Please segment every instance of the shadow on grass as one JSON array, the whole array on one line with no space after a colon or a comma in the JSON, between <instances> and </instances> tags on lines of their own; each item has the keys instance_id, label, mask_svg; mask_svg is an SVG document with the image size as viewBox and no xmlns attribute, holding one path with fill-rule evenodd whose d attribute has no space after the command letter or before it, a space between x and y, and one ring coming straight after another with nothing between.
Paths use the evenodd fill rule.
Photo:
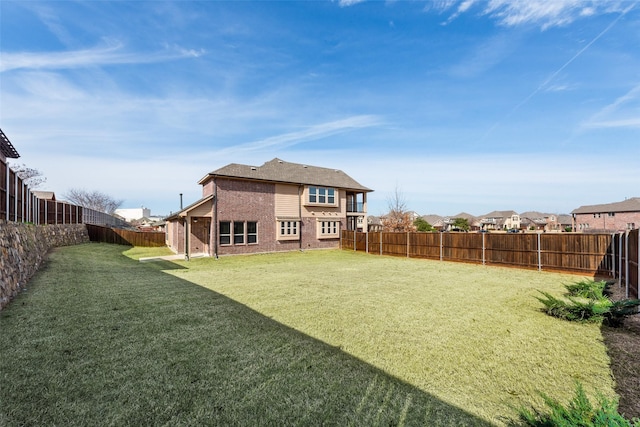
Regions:
<instances>
[{"instance_id":1,"label":"shadow on grass","mask_svg":"<svg viewBox=\"0 0 640 427\"><path fill-rule=\"evenodd\" d=\"M80 252L75 246L57 251L44 272L33 279L29 291L21 295L0 314L0 377L3 383L0 389L0 425L203 425L282 426L286 425L385 426L486 426L490 424L334 347L277 322L223 295L162 272L171 262L142 264L119 255L116 248L103 245Z\"/></svg>"}]
</instances>

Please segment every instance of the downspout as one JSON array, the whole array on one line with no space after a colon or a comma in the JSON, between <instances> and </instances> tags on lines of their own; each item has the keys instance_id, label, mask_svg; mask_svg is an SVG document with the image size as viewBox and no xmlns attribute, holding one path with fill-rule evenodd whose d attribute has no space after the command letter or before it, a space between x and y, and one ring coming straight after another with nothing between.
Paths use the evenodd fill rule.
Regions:
<instances>
[{"instance_id":1,"label":"downspout","mask_svg":"<svg viewBox=\"0 0 640 427\"><path fill-rule=\"evenodd\" d=\"M190 222L190 218L188 214L185 218L185 260L189 262L189 255L190 249L189 245L190 245L189 239L189 235L191 231Z\"/></svg>"},{"instance_id":2,"label":"downspout","mask_svg":"<svg viewBox=\"0 0 640 427\"><path fill-rule=\"evenodd\" d=\"M213 223L212 227L215 231L213 239L214 239L214 255L215 259L218 259L218 235L219 231L218 226L218 205L217 188L218 190L217 184L215 176L213 180L214 188L213 211Z\"/></svg>"},{"instance_id":3,"label":"downspout","mask_svg":"<svg viewBox=\"0 0 640 427\"><path fill-rule=\"evenodd\" d=\"M302 238L302 234L303 230L302 229L303 225L302 214L302 201L303 187L300 183L298 188L299 208L299 217L300 221L299 232L299 250L302 251L303 249Z\"/></svg>"}]
</instances>

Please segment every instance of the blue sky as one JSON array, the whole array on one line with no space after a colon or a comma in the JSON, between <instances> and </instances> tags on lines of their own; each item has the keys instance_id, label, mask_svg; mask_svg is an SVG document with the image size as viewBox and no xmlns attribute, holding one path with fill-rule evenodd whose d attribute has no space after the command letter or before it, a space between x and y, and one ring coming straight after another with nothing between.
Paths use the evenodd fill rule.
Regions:
<instances>
[{"instance_id":1,"label":"blue sky","mask_svg":"<svg viewBox=\"0 0 640 427\"><path fill-rule=\"evenodd\" d=\"M124 201L123 208L150 207L154 215L178 211L181 192L187 205L202 196L197 181L209 172L230 163L259 165L277 156L286 161L341 169L376 192L369 194L369 213L383 214L396 188L403 194L408 208L422 214L452 215L464 211L478 216L497 209L567 213L582 205L613 202L640 195L640 4L636 1L539 0L345 1L175 1L83 1L17 2L1 0L0 11L0 126L22 156L16 161L40 170L48 180L43 188L55 191L59 198L72 187L102 191Z\"/></svg>"}]
</instances>

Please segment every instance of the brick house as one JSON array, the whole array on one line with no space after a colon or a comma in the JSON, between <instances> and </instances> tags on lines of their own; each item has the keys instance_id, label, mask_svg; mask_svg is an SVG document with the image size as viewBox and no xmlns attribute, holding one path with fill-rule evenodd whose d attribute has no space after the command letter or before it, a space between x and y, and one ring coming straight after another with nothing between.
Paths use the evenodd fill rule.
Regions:
<instances>
[{"instance_id":1,"label":"brick house","mask_svg":"<svg viewBox=\"0 0 640 427\"><path fill-rule=\"evenodd\" d=\"M259 166L230 164L207 174L199 182L202 187L202 198L166 219L167 245L175 252L189 257L195 255L211 256L339 247L340 230L361 230L367 223L367 193L374 191L363 186L340 170L286 162L276 158Z\"/></svg>"},{"instance_id":2,"label":"brick house","mask_svg":"<svg viewBox=\"0 0 640 427\"><path fill-rule=\"evenodd\" d=\"M606 204L582 206L576 209L571 212L573 219L573 227L574 231L583 232L610 232L631 230L640 227L640 197L634 197L623 201Z\"/></svg>"}]
</instances>

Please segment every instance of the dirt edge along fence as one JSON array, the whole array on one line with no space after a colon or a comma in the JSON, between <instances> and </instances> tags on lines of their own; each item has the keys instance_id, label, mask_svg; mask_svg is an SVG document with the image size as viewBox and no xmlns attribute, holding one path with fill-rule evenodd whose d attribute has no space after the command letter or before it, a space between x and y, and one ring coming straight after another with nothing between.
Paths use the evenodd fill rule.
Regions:
<instances>
[{"instance_id":1,"label":"dirt edge along fence","mask_svg":"<svg viewBox=\"0 0 640 427\"><path fill-rule=\"evenodd\" d=\"M622 233L604 234L558 233L430 233L357 232L342 230L340 248L366 252L372 254L398 256L480 264L574 273L597 277L610 277L618 279L620 285L625 287L627 296L631 298L638 298L638 278L640 274L638 255L640 251L639 229Z\"/></svg>"},{"instance_id":2,"label":"dirt edge along fence","mask_svg":"<svg viewBox=\"0 0 640 427\"><path fill-rule=\"evenodd\" d=\"M121 229L105 227L91 224L86 224L89 237L92 242L110 243L124 245L148 247L161 247L166 246L165 232L144 232Z\"/></svg>"}]
</instances>

